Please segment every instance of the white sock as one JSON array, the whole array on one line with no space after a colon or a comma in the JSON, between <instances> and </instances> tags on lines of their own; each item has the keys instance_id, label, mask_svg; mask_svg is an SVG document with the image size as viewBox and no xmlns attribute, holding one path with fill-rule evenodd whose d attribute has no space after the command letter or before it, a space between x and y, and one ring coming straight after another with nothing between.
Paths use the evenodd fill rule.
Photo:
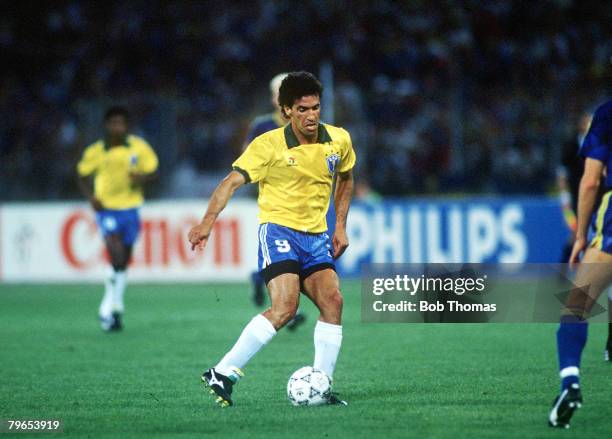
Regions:
<instances>
[{"instance_id":1,"label":"white sock","mask_svg":"<svg viewBox=\"0 0 612 439\"><path fill-rule=\"evenodd\" d=\"M127 276L125 269L124 271L115 271L115 285L113 297L112 308L113 312L124 313L124 294L126 286Z\"/></svg>"},{"instance_id":2,"label":"white sock","mask_svg":"<svg viewBox=\"0 0 612 439\"><path fill-rule=\"evenodd\" d=\"M331 378L333 375L342 340L342 326L318 321L315 327L314 334L315 357L313 367L323 371Z\"/></svg>"},{"instance_id":3,"label":"white sock","mask_svg":"<svg viewBox=\"0 0 612 439\"><path fill-rule=\"evenodd\" d=\"M113 302L115 283L115 272L111 269L109 269L105 281L105 292L102 300L99 307L99 316L103 318L109 318L111 315L113 306Z\"/></svg>"},{"instance_id":4,"label":"white sock","mask_svg":"<svg viewBox=\"0 0 612 439\"><path fill-rule=\"evenodd\" d=\"M224 375L229 376L233 374L232 368L243 368L252 357L264 346L270 341L277 332L269 320L259 313L250 321L243 330L239 338L231 349L221 360L215 367L215 370Z\"/></svg>"}]
</instances>

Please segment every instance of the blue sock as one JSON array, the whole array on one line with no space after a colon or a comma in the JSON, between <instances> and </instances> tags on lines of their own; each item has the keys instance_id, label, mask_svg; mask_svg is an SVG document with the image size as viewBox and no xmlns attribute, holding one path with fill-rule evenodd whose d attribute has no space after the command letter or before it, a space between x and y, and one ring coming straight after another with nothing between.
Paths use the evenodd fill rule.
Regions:
<instances>
[{"instance_id":1,"label":"blue sock","mask_svg":"<svg viewBox=\"0 0 612 439\"><path fill-rule=\"evenodd\" d=\"M557 342L559 365L559 370L562 371L567 368L574 367L576 372L566 376L561 379L561 391L567 388L572 384L579 383L578 371L580 366L581 355L587 340L588 322L571 315L567 316L562 316L559 328L557 332Z\"/></svg>"},{"instance_id":2,"label":"blue sock","mask_svg":"<svg viewBox=\"0 0 612 439\"><path fill-rule=\"evenodd\" d=\"M251 281L256 284L263 284L264 282L264 281L263 277L259 271L253 271L251 275Z\"/></svg>"}]
</instances>

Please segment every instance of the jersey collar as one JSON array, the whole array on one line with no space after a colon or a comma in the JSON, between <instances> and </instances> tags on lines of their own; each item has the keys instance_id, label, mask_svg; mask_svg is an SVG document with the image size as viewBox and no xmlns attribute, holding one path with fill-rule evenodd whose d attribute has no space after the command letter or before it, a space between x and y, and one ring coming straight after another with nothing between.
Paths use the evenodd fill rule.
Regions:
<instances>
[{"instance_id":1,"label":"jersey collar","mask_svg":"<svg viewBox=\"0 0 612 439\"><path fill-rule=\"evenodd\" d=\"M300 144L291 127L291 123L288 123L285 128L284 131L287 148L291 148L299 146ZM319 122L318 130L317 143L322 144L333 141L332 140L327 130L323 124Z\"/></svg>"},{"instance_id":2,"label":"jersey collar","mask_svg":"<svg viewBox=\"0 0 612 439\"><path fill-rule=\"evenodd\" d=\"M105 137L104 140L104 149L107 150L111 148L109 138ZM121 145L129 146L128 134L122 140L122 141Z\"/></svg>"}]
</instances>

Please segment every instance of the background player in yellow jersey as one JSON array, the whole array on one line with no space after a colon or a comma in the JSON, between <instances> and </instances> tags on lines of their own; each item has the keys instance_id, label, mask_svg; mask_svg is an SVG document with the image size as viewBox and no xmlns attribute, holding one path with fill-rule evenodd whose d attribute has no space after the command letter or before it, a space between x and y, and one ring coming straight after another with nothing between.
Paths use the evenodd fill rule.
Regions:
<instances>
[{"instance_id":1,"label":"background player in yellow jersey","mask_svg":"<svg viewBox=\"0 0 612 439\"><path fill-rule=\"evenodd\" d=\"M158 159L152 148L144 139L128 133L128 111L122 107L112 107L106 113L104 119L106 133L105 138L97 141L86 148L77 167L80 188L96 212L97 224L103 236L112 267L109 271L105 283L105 292L99 308L99 316L102 329L106 331L120 330L124 304L123 298L126 285L126 271L134 243L140 230L139 208L144 202L143 184L155 177L158 164ZM90 185L93 178L93 191Z\"/></svg>"},{"instance_id":2,"label":"background player in yellow jersey","mask_svg":"<svg viewBox=\"0 0 612 439\"><path fill-rule=\"evenodd\" d=\"M247 182L259 183L259 266L270 293L271 307L250 320L235 344L216 366L203 373L202 379L215 395L222 406L232 405L232 387L243 374L241 368L293 318L298 306L301 289L315 304L321 313L314 332L315 353L313 366L332 378L342 339L341 317L343 300L333 262L347 249L346 221L353 190L353 169L355 162L355 155L349 134L343 129L320 123L320 100L322 93L321 83L311 74L306 72L295 72L288 75L282 82L279 93L279 104L290 121L289 125L265 133L255 139L233 165L233 169L219 185L212 195L206 212L201 223L188 233L193 248L203 248L209 238L214 222L236 189ZM326 217L335 174L337 178L334 201L336 210L336 227L332 240L327 233ZM347 404L332 394L328 401L333 404Z\"/></svg>"}]
</instances>

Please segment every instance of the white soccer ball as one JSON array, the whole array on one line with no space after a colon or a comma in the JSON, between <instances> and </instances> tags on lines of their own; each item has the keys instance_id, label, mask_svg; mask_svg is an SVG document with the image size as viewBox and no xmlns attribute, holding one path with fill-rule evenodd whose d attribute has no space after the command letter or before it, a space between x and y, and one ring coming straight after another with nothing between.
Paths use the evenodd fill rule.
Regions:
<instances>
[{"instance_id":1,"label":"white soccer ball","mask_svg":"<svg viewBox=\"0 0 612 439\"><path fill-rule=\"evenodd\" d=\"M331 380L326 373L310 366L305 366L294 372L289 379L287 386L287 394L290 401L294 406L314 406L326 404L331 394Z\"/></svg>"}]
</instances>

